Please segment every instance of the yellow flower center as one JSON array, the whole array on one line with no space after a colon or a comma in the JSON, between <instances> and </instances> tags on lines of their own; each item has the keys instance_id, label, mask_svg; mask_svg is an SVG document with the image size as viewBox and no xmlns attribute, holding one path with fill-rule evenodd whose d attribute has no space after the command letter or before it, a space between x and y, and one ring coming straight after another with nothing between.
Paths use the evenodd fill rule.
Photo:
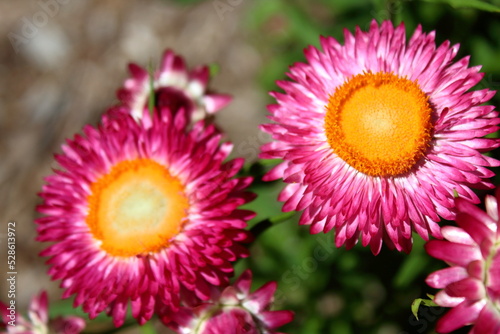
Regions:
<instances>
[{"instance_id":1,"label":"yellow flower center","mask_svg":"<svg viewBox=\"0 0 500 334\"><path fill-rule=\"evenodd\" d=\"M353 76L341 86L330 96L325 119L325 130L328 142L336 154L348 164L363 173L372 176L394 176L408 172L423 156L430 143L432 130L431 117L432 109L426 95L415 82L389 73L378 72L374 74L370 72Z\"/></svg>"},{"instance_id":2,"label":"yellow flower center","mask_svg":"<svg viewBox=\"0 0 500 334\"><path fill-rule=\"evenodd\" d=\"M123 161L117 164L105 175L100 178L91 185L91 194L88 199L90 209L86 221L94 237L102 242L100 247L111 255L126 257L157 252L169 246L170 239L180 232L189 204L188 200L184 193L184 188L178 179L170 175L169 171L162 165L152 160L146 159L137 159L129 161Z\"/></svg>"}]
</instances>

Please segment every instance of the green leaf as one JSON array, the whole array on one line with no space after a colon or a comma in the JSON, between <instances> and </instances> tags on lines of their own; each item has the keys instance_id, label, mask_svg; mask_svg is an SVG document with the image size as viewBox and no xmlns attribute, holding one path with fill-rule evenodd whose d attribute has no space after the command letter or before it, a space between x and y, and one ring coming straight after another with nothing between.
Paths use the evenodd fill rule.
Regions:
<instances>
[{"instance_id":1,"label":"green leaf","mask_svg":"<svg viewBox=\"0 0 500 334\"><path fill-rule=\"evenodd\" d=\"M418 311L421 304L423 304L425 306L431 307L435 307L439 306L433 301L434 297L433 295L427 294L427 296L431 299L425 299L419 298L414 300L411 305L411 309L413 314L418 321Z\"/></svg>"},{"instance_id":2,"label":"green leaf","mask_svg":"<svg viewBox=\"0 0 500 334\"><path fill-rule=\"evenodd\" d=\"M417 299L416 299L412 302L411 307L412 312L416 319L418 320L418 313L419 307L423 299L419 298Z\"/></svg>"},{"instance_id":3,"label":"green leaf","mask_svg":"<svg viewBox=\"0 0 500 334\"><path fill-rule=\"evenodd\" d=\"M437 3L435 2L445 3L456 9L468 8L480 10L489 12L500 13L500 7L484 1L480 0L426 0L424 1Z\"/></svg>"}]
</instances>

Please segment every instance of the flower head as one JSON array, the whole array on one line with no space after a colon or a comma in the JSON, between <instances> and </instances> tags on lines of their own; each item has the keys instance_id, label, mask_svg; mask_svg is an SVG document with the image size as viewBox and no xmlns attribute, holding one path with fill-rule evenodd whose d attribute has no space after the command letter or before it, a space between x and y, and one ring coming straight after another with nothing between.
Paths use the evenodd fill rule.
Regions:
<instances>
[{"instance_id":1,"label":"flower head","mask_svg":"<svg viewBox=\"0 0 500 334\"><path fill-rule=\"evenodd\" d=\"M81 332L85 327L85 321L81 318L74 316L57 317L53 319L49 319L48 314L48 299L46 291L42 291L39 295L33 297L30 304L28 314L28 320L17 313L11 305L6 305L0 302L1 319L6 328L6 333L13 334L46 334L50 333L63 334L76 334Z\"/></svg>"},{"instance_id":2,"label":"flower head","mask_svg":"<svg viewBox=\"0 0 500 334\"><path fill-rule=\"evenodd\" d=\"M278 198L284 202L283 211L304 210L299 223L311 225L311 233L327 232L335 228L335 243L350 248L360 239L364 247L369 244L374 254L379 253L384 239L389 247L409 252L412 245L412 230L428 241L428 234L441 238L438 222L441 218L454 219L453 191L474 202L479 200L470 188L487 188L493 186L486 180L494 174L485 167L499 166L499 161L480 154L500 145L497 140L481 138L495 131L500 120L493 106L481 105L493 96L494 92L488 90L468 91L483 78L477 67L468 68L468 57L452 62L459 48L448 41L436 48L433 33L425 34L419 25L408 43L405 42L405 29L402 24L396 28L387 20L380 27L374 20L366 33L357 28L355 34L345 31L345 46L329 36L320 40L323 51L310 46L305 52L307 63L294 64L287 75L294 81L278 81L284 93L273 92L278 104L269 106L273 123L262 126L276 141L263 145L261 157L285 160L266 175L265 180L282 178L288 184Z\"/></svg>"},{"instance_id":3,"label":"flower head","mask_svg":"<svg viewBox=\"0 0 500 334\"><path fill-rule=\"evenodd\" d=\"M437 322L437 332L448 333L466 325L473 325L471 333L500 333L500 226L498 201L500 197L500 191L497 190L496 198L489 195L485 199L486 213L465 199L457 198L456 203L457 210L456 221L459 227L451 226L444 226L441 231L446 240L431 240L426 245L426 250L431 256L447 262L451 267L433 272L426 280L427 284L434 288L443 289L435 295L434 302L443 307L453 308Z\"/></svg>"},{"instance_id":4,"label":"flower head","mask_svg":"<svg viewBox=\"0 0 500 334\"><path fill-rule=\"evenodd\" d=\"M219 144L221 135L212 125L205 126L203 121L196 123L190 131L185 131L188 120L183 113L155 113L151 116L145 110L138 122L129 115L108 113L104 116L100 127L85 126L83 136L78 135L62 147L63 153L55 157L62 168L47 178L41 195L43 202L37 209L46 216L37 219L39 241L55 242L40 254L49 257L51 278L62 280L61 286L66 289L63 298L76 293L75 305L83 305L83 310L93 318L104 310L113 317L116 326L122 325L130 301L133 315L142 324L149 320L160 303L167 316L179 308L181 297L206 301L210 296L211 286L225 286L233 272L231 261L247 256L248 252L242 245L250 240L245 223L255 214L237 208L254 197L244 189L251 183L251 178L233 178L243 164L242 158L224 162L231 150L230 143Z\"/></svg>"},{"instance_id":5,"label":"flower head","mask_svg":"<svg viewBox=\"0 0 500 334\"><path fill-rule=\"evenodd\" d=\"M223 290L215 290L211 300L195 307L191 308L184 307L177 313L167 325L181 334L216 334L220 333L235 334L279 334L274 329L293 321L293 311L271 311L270 309L276 289L276 283L271 281L252 293L250 291L252 276L251 271L247 269L232 286L228 286Z\"/></svg>"},{"instance_id":6,"label":"flower head","mask_svg":"<svg viewBox=\"0 0 500 334\"><path fill-rule=\"evenodd\" d=\"M200 66L188 72L184 59L170 50L166 50L162 58L159 70L155 71L151 78L149 72L135 64L130 64L129 67L132 77L126 80L123 88L119 89L117 94L122 104L115 108L129 114L130 112L135 119L142 117L143 110L148 108L149 99L152 87L155 100L155 106L162 108L167 108L173 113L182 111L195 120L201 119L207 114L213 114L228 104L232 98L228 95L211 93L207 88L210 74L208 66Z\"/></svg>"}]
</instances>

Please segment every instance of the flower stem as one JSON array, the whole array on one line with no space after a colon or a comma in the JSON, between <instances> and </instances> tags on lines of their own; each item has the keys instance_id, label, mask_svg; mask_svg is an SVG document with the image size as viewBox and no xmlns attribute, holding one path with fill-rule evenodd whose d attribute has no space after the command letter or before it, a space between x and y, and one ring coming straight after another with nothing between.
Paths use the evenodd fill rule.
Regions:
<instances>
[{"instance_id":1,"label":"flower stem","mask_svg":"<svg viewBox=\"0 0 500 334\"><path fill-rule=\"evenodd\" d=\"M155 100L154 81L154 72L152 63L151 60L148 67L149 77L149 90L148 105L148 109L151 115L152 115L154 110L155 104Z\"/></svg>"},{"instance_id":2,"label":"flower stem","mask_svg":"<svg viewBox=\"0 0 500 334\"><path fill-rule=\"evenodd\" d=\"M261 234L270 227L277 224L284 222L290 219L294 216L296 212L294 211L285 213L282 214L274 217L268 218L257 223L250 229L250 231L256 239L257 239L260 234Z\"/></svg>"}]
</instances>

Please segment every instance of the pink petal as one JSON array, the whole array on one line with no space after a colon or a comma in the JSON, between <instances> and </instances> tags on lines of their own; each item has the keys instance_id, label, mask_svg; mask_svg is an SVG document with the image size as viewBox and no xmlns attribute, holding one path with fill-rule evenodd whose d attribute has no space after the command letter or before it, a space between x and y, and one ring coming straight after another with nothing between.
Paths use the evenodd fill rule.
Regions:
<instances>
[{"instance_id":1,"label":"pink petal","mask_svg":"<svg viewBox=\"0 0 500 334\"><path fill-rule=\"evenodd\" d=\"M485 200L484 199L487 214L495 221L497 222L499 221L498 210L498 203L496 197L490 195L486 195Z\"/></svg>"},{"instance_id":2,"label":"pink petal","mask_svg":"<svg viewBox=\"0 0 500 334\"><path fill-rule=\"evenodd\" d=\"M493 305L486 305L482 310L478 317L472 330L470 333L477 334L496 333L500 333L500 315Z\"/></svg>"},{"instance_id":3,"label":"pink petal","mask_svg":"<svg viewBox=\"0 0 500 334\"><path fill-rule=\"evenodd\" d=\"M277 283L273 281L274 282L269 282L265 284L257 290L249 295L248 299L242 304L246 307L256 313L260 312L265 309L269 306L272 300L277 287Z\"/></svg>"},{"instance_id":4,"label":"pink petal","mask_svg":"<svg viewBox=\"0 0 500 334\"><path fill-rule=\"evenodd\" d=\"M211 114L223 108L229 104L233 98L229 95L225 94L211 94L210 95L206 95L203 99L208 113Z\"/></svg>"},{"instance_id":5,"label":"pink petal","mask_svg":"<svg viewBox=\"0 0 500 334\"><path fill-rule=\"evenodd\" d=\"M445 290L440 290L435 296L433 301L438 305L444 307L455 307L464 301L466 299L463 297L453 297L448 295Z\"/></svg>"},{"instance_id":6,"label":"pink petal","mask_svg":"<svg viewBox=\"0 0 500 334\"><path fill-rule=\"evenodd\" d=\"M31 313L37 317L42 323L48 323L48 298L47 293L44 289L39 295L34 297L31 302L30 307L30 313Z\"/></svg>"},{"instance_id":7,"label":"pink petal","mask_svg":"<svg viewBox=\"0 0 500 334\"><path fill-rule=\"evenodd\" d=\"M497 248L496 252L491 260L491 263L489 263L489 269L487 273L486 274L488 278L488 286L491 290L492 289L498 293L500 293L500 252Z\"/></svg>"},{"instance_id":8,"label":"pink petal","mask_svg":"<svg viewBox=\"0 0 500 334\"><path fill-rule=\"evenodd\" d=\"M446 313L443 317L439 319L436 326L436 330L441 333L448 333L464 326L474 323L478 317L480 312L484 306L485 301L468 301L466 300Z\"/></svg>"},{"instance_id":9,"label":"pink petal","mask_svg":"<svg viewBox=\"0 0 500 334\"><path fill-rule=\"evenodd\" d=\"M425 246L426 251L432 256L436 258L456 265L465 266L472 261L481 259L482 257L479 249L476 247L468 245L459 244L441 240L430 240Z\"/></svg>"},{"instance_id":10,"label":"pink petal","mask_svg":"<svg viewBox=\"0 0 500 334\"><path fill-rule=\"evenodd\" d=\"M476 260L478 261L473 261L467 265L467 272L469 276L477 279L483 281L485 273L484 272L484 261L480 260Z\"/></svg>"},{"instance_id":11,"label":"pink petal","mask_svg":"<svg viewBox=\"0 0 500 334\"><path fill-rule=\"evenodd\" d=\"M451 283L461 280L469 276L465 268L461 267L450 267L443 269L439 270L429 275L426 280L426 283L433 288L442 289Z\"/></svg>"},{"instance_id":12,"label":"pink petal","mask_svg":"<svg viewBox=\"0 0 500 334\"><path fill-rule=\"evenodd\" d=\"M452 297L465 297L466 299L477 300L483 298L485 295L485 291L484 287L483 282L476 279L468 277L463 279L459 281L453 282L446 286L445 290L448 295Z\"/></svg>"},{"instance_id":13,"label":"pink petal","mask_svg":"<svg viewBox=\"0 0 500 334\"><path fill-rule=\"evenodd\" d=\"M251 284L252 280L252 274L251 270L247 269L240 276L237 280L234 285L237 289L239 291L246 295L250 293Z\"/></svg>"},{"instance_id":14,"label":"pink petal","mask_svg":"<svg viewBox=\"0 0 500 334\"><path fill-rule=\"evenodd\" d=\"M455 198L455 204L458 212L464 213L471 217L475 218L475 220L482 223L487 226L492 226L496 225L496 221L495 221L485 212L469 201L461 198ZM469 219L464 219L456 222L461 226L460 224L467 221Z\"/></svg>"},{"instance_id":15,"label":"pink petal","mask_svg":"<svg viewBox=\"0 0 500 334\"><path fill-rule=\"evenodd\" d=\"M280 311L268 311L262 312L261 316L262 320L266 325L268 328L272 329L280 327L292 321L294 317L294 313L292 311L282 310Z\"/></svg>"},{"instance_id":16,"label":"pink petal","mask_svg":"<svg viewBox=\"0 0 500 334\"><path fill-rule=\"evenodd\" d=\"M452 242L457 243L469 245L474 245L475 243L471 236L461 228L456 226L445 226L441 228L441 232L444 238Z\"/></svg>"}]
</instances>

